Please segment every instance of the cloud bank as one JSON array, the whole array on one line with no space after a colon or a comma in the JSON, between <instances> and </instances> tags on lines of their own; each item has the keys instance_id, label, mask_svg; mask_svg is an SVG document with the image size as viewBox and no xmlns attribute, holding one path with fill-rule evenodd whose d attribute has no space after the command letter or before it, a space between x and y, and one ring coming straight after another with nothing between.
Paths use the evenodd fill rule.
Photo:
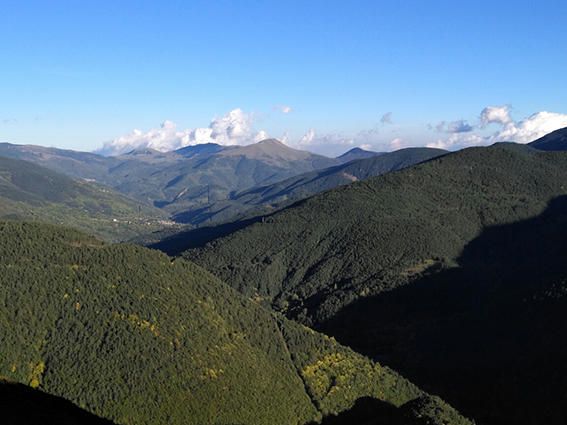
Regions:
<instances>
[{"instance_id":1,"label":"cloud bank","mask_svg":"<svg viewBox=\"0 0 567 425\"><path fill-rule=\"evenodd\" d=\"M312 128L307 130L301 137L291 138L285 132L281 141L296 148L331 156L337 156L354 147L358 147L379 152L390 151L412 146L425 146L454 150L472 146L482 146L504 141L520 143L528 143L553 131L567 126L567 114L544 111L538 112L520 120L513 120L511 105L485 106L475 120L440 121L437 125L428 125L429 132L424 129L413 128L413 136L398 125L392 125L392 113L388 112L381 117L374 127L351 134L335 133L322 133ZM149 148L161 151L171 151L182 147L207 143L216 143L222 145L244 145L260 141L270 137L266 131L254 129L254 116L239 109L234 109L225 115L212 120L208 127L180 130L173 121L165 120L160 127L146 131L136 130L106 143L97 152L106 155L118 155L140 148ZM292 111L291 107L280 105L274 108L286 115Z\"/></svg>"},{"instance_id":2,"label":"cloud bank","mask_svg":"<svg viewBox=\"0 0 567 425\"><path fill-rule=\"evenodd\" d=\"M512 117L509 105L503 106L489 106L481 110L477 125L470 125L465 121L457 121L447 124L443 122L436 126L436 130L451 133L449 137L439 139L426 145L426 146L454 150L472 146L488 145L499 142L512 142L524 144L531 142L551 132L561 128L567 127L567 114L543 111L535 113L517 122ZM496 126L496 131L486 134L489 126Z\"/></svg>"},{"instance_id":3,"label":"cloud bank","mask_svg":"<svg viewBox=\"0 0 567 425\"><path fill-rule=\"evenodd\" d=\"M135 149L148 148L160 151L170 151L188 146L206 143L216 143L222 145L244 145L252 143L268 138L268 134L264 130L256 131L253 126L253 116L237 108L223 116L212 120L208 127L191 129L179 130L174 122L167 120L162 123L160 128L152 129L146 132L136 129L129 133L104 144L96 153L110 156L123 154Z\"/></svg>"}]
</instances>

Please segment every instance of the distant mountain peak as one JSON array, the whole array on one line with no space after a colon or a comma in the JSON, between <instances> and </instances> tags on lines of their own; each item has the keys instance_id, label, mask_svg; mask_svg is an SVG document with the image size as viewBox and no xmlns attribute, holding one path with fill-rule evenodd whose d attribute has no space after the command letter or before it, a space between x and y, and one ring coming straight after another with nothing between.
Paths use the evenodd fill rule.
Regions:
<instances>
[{"instance_id":1,"label":"distant mountain peak","mask_svg":"<svg viewBox=\"0 0 567 425\"><path fill-rule=\"evenodd\" d=\"M139 147L141 148L136 148L124 154L125 155L153 155L163 153L159 151L151 148L145 147Z\"/></svg>"},{"instance_id":2,"label":"distant mountain peak","mask_svg":"<svg viewBox=\"0 0 567 425\"><path fill-rule=\"evenodd\" d=\"M371 157L382 154L377 152L366 150L360 147L355 147L335 158L343 163L353 161L351 160L362 159Z\"/></svg>"},{"instance_id":3,"label":"distant mountain peak","mask_svg":"<svg viewBox=\"0 0 567 425\"><path fill-rule=\"evenodd\" d=\"M359 147L355 147L338 156L337 158L341 158L349 155L350 154L369 153L375 153L361 148Z\"/></svg>"},{"instance_id":4,"label":"distant mountain peak","mask_svg":"<svg viewBox=\"0 0 567 425\"><path fill-rule=\"evenodd\" d=\"M259 142L247 145L235 147L234 149L220 153L221 155L230 156L236 156L241 155L250 158L258 159L261 158L265 159L269 158L283 160L304 160L313 157L321 157L310 152L296 149L293 148L276 139L266 139Z\"/></svg>"},{"instance_id":5,"label":"distant mountain peak","mask_svg":"<svg viewBox=\"0 0 567 425\"><path fill-rule=\"evenodd\" d=\"M260 141L255 144L258 145L270 145L277 146L288 147L285 144L277 139L273 138L268 138L270 139L265 139Z\"/></svg>"}]
</instances>

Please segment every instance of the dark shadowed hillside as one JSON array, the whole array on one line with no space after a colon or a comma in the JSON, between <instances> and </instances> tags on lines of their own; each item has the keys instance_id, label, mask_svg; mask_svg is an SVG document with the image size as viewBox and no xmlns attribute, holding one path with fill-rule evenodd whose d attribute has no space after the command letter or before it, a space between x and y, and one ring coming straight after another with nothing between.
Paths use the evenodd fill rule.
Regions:
<instances>
[{"instance_id":1,"label":"dark shadowed hillside","mask_svg":"<svg viewBox=\"0 0 567 425\"><path fill-rule=\"evenodd\" d=\"M6 382L0 380L0 416L3 424L12 425L114 425L111 421L99 418L83 410L62 398L53 396L25 385Z\"/></svg>"},{"instance_id":2,"label":"dark shadowed hillside","mask_svg":"<svg viewBox=\"0 0 567 425\"><path fill-rule=\"evenodd\" d=\"M563 128L550 133L537 140L530 143L529 145L534 148L541 150L548 151L567 151L567 128Z\"/></svg>"},{"instance_id":3,"label":"dark shadowed hillside","mask_svg":"<svg viewBox=\"0 0 567 425\"><path fill-rule=\"evenodd\" d=\"M409 285L393 291L361 299L345 308L321 327L336 336L341 341L398 369L430 390L436 392L482 423L563 424L567 422L567 397L564 391L567 386L567 368L564 363L567 353L567 326L564 321L567 308L567 252L563 249L567 235L567 195L551 201L543 213L533 218L509 224L488 227L481 234L466 245L455 265L425 274ZM489 395L479 400L478 393Z\"/></svg>"},{"instance_id":4,"label":"dark shadowed hillside","mask_svg":"<svg viewBox=\"0 0 567 425\"><path fill-rule=\"evenodd\" d=\"M4 347L0 361L0 376L66 399L88 412L119 424L206 424L229 423L258 424L303 424L348 409L361 397L371 397L396 407L427 395L392 371L338 344L334 340L271 313L243 297L199 267L183 260L173 260L158 252L130 245L109 245L74 231L43 225L9 222L0 224L0 343ZM453 424L470 423L458 415ZM439 401L439 410L443 412L446 406Z\"/></svg>"}]
</instances>

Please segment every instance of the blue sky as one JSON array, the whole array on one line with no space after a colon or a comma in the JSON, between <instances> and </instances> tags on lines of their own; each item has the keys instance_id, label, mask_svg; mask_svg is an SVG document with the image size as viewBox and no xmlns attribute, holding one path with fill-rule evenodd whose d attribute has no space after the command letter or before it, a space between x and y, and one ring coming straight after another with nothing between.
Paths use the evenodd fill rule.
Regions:
<instances>
[{"instance_id":1,"label":"blue sky","mask_svg":"<svg viewBox=\"0 0 567 425\"><path fill-rule=\"evenodd\" d=\"M0 1L0 140L94 151L111 140L141 143L149 138L178 138L177 143L193 143L189 129L214 127L229 111L239 111L221 130L223 143L249 143L261 129L273 137L284 137L289 144L333 154L351 145L363 145L376 149L432 144L447 148L496 140L508 124L519 142L531 136L522 131L536 124L540 132L562 124L567 108L567 1L477 1L473 2L435 1L159 1ZM507 108L510 122L478 121L482 110L489 106ZM438 125L465 119L472 129L454 134L455 125ZM167 120L176 124L176 130L163 137L159 125ZM535 124L526 120L542 110L556 115L539 116ZM473 134L481 139L465 140ZM444 143L453 136L457 142Z\"/></svg>"}]
</instances>

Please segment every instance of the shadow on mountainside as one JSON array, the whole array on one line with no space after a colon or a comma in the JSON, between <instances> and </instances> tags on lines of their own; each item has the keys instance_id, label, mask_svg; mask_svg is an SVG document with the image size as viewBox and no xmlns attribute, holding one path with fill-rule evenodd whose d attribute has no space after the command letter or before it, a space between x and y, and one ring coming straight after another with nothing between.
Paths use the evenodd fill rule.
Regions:
<instances>
[{"instance_id":1,"label":"shadow on mountainside","mask_svg":"<svg viewBox=\"0 0 567 425\"><path fill-rule=\"evenodd\" d=\"M212 226L201 227L177 233L172 236L168 237L163 240L148 246L150 248L159 250L171 256L175 256L189 249L198 248L202 247L212 240L226 236L251 224L261 221L263 217L258 216L249 219Z\"/></svg>"},{"instance_id":2,"label":"shadow on mountainside","mask_svg":"<svg viewBox=\"0 0 567 425\"><path fill-rule=\"evenodd\" d=\"M458 260L458 267L446 268L424 275L409 285L378 295L359 299L318 328L341 342L394 368L425 390L440 396L464 414L482 424L565 425L567 419L567 195L554 199L540 216L516 223L488 228L466 246Z\"/></svg>"},{"instance_id":3,"label":"shadow on mountainside","mask_svg":"<svg viewBox=\"0 0 567 425\"><path fill-rule=\"evenodd\" d=\"M31 388L25 385L0 381L0 423L10 425L114 425L109 421L98 417L78 407L69 401Z\"/></svg>"}]
</instances>

